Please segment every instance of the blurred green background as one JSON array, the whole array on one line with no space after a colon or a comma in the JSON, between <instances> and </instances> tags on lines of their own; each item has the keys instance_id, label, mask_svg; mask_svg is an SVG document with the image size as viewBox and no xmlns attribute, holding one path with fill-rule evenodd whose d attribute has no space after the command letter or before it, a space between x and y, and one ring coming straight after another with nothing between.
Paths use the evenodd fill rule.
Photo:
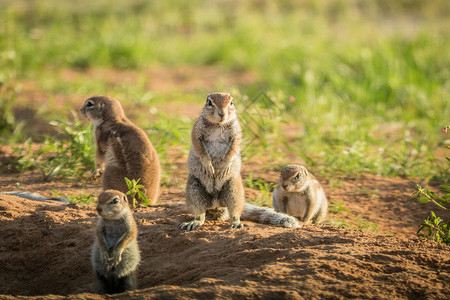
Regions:
<instances>
[{"instance_id":1,"label":"blurred green background","mask_svg":"<svg viewBox=\"0 0 450 300\"><path fill-rule=\"evenodd\" d=\"M53 0L39 1L1 0L0 5L0 80L1 84L0 125L3 144L18 145L31 137L38 142L53 132L44 125L38 126L30 121L74 120L69 109L77 110L85 98L94 94L108 94L121 100L135 123L148 131L164 162L168 163L167 152L172 146L181 146L186 152L190 145L189 134L191 125L207 94L217 90L233 92L244 128L244 158L261 157L281 164L286 153L303 161L328 179L340 174L356 176L364 172L389 176L411 176L449 182L449 169L444 157L449 152L443 147L450 142L440 129L450 124L450 1L390 0L366 1L361 0L297 1L292 0L212 1L110 1L65 1ZM180 107L192 105L192 112L164 110L170 102Z\"/></svg>"}]
</instances>

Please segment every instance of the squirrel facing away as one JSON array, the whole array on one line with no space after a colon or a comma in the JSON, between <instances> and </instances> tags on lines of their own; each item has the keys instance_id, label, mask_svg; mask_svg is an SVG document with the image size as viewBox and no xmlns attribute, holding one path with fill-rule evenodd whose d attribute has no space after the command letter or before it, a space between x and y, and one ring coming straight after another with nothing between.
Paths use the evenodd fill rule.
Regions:
<instances>
[{"instance_id":1,"label":"squirrel facing away","mask_svg":"<svg viewBox=\"0 0 450 300\"><path fill-rule=\"evenodd\" d=\"M241 166L240 148L241 138L241 131L232 97L229 93L214 93L207 96L206 103L199 117L194 124L191 135L192 143L188 159L188 168L189 174L186 187L186 202L193 212L194 220L182 223L179 229L191 231L203 225L206 217L206 212L223 221L229 218L231 228L241 228L240 216L253 221L288 227L300 227L296 219L291 216L282 213L278 213L269 208L264 208L249 204L245 204L242 180L240 172Z\"/></svg>"},{"instance_id":2,"label":"squirrel facing away","mask_svg":"<svg viewBox=\"0 0 450 300\"><path fill-rule=\"evenodd\" d=\"M99 292L103 294L109 294L132 290L136 288L136 279L135 270L140 261L140 255L137 240L137 229L133 214L129 207L126 195L117 190L108 190L101 193L98 198L97 209L99 216L96 229L96 239L93 246L91 254L91 259L92 265L97 274L99 288Z\"/></svg>"},{"instance_id":3,"label":"squirrel facing away","mask_svg":"<svg viewBox=\"0 0 450 300\"><path fill-rule=\"evenodd\" d=\"M311 173L309 173L305 167L300 165L289 165L281 170L279 182L278 186L274 189L273 196L273 208L277 211L289 214L298 218L305 223L319 223L324 219L327 213L328 203L323 188Z\"/></svg>"},{"instance_id":4,"label":"squirrel facing away","mask_svg":"<svg viewBox=\"0 0 450 300\"><path fill-rule=\"evenodd\" d=\"M124 178L139 180L144 187L146 196L155 203L158 197L161 174L161 169L157 153L145 132L134 124L126 117L119 101L113 98L106 96L95 96L86 100L81 109L81 113L92 122L96 149L95 155L96 167L93 175L93 179L102 175L102 180L103 190L115 189L125 193L129 190Z\"/></svg>"}]
</instances>

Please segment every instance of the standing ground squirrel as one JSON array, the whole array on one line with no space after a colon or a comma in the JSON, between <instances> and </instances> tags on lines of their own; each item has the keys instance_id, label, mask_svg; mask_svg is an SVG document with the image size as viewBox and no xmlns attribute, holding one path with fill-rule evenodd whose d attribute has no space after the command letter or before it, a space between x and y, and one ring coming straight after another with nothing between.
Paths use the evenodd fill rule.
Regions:
<instances>
[{"instance_id":1,"label":"standing ground squirrel","mask_svg":"<svg viewBox=\"0 0 450 300\"><path fill-rule=\"evenodd\" d=\"M148 137L144 131L132 123L125 115L121 105L118 100L105 96L95 96L86 100L81 109L82 114L92 122L96 147L95 159L96 163L96 168L93 175L94 178L99 176L103 173L102 180L103 190L114 189L126 193L128 188L124 178L139 180L144 187L146 196L155 203L158 196L161 173L159 160L156 152Z\"/></svg>"},{"instance_id":2,"label":"standing ground squirrel","mask_svg":"<svg viewBox=\"0 0 450 300\"><path fill-rule=\"evenodd\" d=\"M308 223L318 223L325 218L327 211L327 200L323 188L311 173L309 173L305 167L298 165L289 165L281 170L279 182L273 193L273 206L276 211L283 212L298 218L303 222Z\"/></svg>"},{"instance_id":3,"label":"standing ground squirrel","mask_svg":"<svg viewBox=\"0 0 450 300\"><path fill-rule=\"evenodd\" d=\"M137 229L133 214L129 207L126 195L117 190L108 190L101 193L98 198L97 211L99 215L96 231L96 239L93 246L91 254L91 260L94 270L96 271L99 284L99 292L110 294L136 289L136 281L135 270L140 261L140 255L137 240Z\"/></svg>"},{"instance_id":4,"label":"standing ground squirrel","mask_svg":"<svg viewBox=\"0 0 450 300\"><path fill-rule=\"evenodd\" d=\"M232 97L229 93L213 93L208 96L204 107L199 117L194 124L191 135L192 143L188 159L188 167L189 175L186 188L186 201L194 213L194 220L180 224L180 229L192 230L204 224L207 209L227 208L230 219L230 227L235 228L241 228L240 216L244 207L244 191L240 172L241 166L240 149L241 131Z\"/></svg>"}]
</instances>

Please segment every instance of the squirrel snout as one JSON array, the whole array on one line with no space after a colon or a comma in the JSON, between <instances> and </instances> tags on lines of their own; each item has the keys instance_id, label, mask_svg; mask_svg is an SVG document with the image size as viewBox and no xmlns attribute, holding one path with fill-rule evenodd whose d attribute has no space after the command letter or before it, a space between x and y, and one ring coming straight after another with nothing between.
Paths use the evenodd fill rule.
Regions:
<instances>
[{"instance_id":1,"label":"squirrel snout","mask_svg":"<svg viewBox=\"0 0 450 300\"><path fill-rule=\"evenodd\" d=\"M286 184L284 184L280 185L284 188L282 189L286 189L288 185Z\"/></svg>"},{"instance_id":2,"label":"squirrel snout","mask_svg":"<svg viewBox=\"0 0 450 300\"><path fill-rule=\"evenodd\" d=\"M97 207L96 209L99 214L101 213L103 209L101 207Z\"/></svg>"}]
</instances>

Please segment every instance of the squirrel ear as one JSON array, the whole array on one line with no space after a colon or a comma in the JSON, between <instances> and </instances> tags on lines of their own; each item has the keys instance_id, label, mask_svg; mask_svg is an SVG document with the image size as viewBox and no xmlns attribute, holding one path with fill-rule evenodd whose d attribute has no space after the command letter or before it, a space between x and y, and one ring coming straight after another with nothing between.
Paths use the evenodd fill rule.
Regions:
<instances>
[{"instance_id":1,"label":"squirrel ear","mask_svg":"<svg viewBox=\"0 0 450 300\"><path fill-rule=\"evenodd\" d=\"M308 175L308 171L306 170L304 170L305 177L306 176Z\"/></svg>"},{"instance_id":2,"label":"squirrel ear","mask_svg":"<svg viewBox=\"0 0 450 300\"><path fill-rule=\"evenodd\" d=\"M128 201L128 199L126 195L124 195L123 198L124 202L128 204L129 204Z\"/></svg>"}]
</instances>

